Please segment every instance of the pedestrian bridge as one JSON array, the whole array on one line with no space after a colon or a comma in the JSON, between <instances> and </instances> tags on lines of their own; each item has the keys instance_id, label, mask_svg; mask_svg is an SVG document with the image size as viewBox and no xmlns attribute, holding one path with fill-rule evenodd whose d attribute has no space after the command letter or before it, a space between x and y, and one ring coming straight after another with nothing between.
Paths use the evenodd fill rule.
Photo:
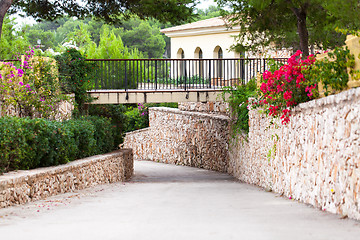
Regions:
<instances>
[{"instance_id":1,"label":"pedestrian bridge","mask_svg":"<svg viewBox=\"0 0 360 240\"><path fill-rule=\"evenodd\" d=\"M93 86L93 90L89 91L90 95L96 99L92 104L113 104L136 103L183 102L197 102L222 101L221 93L225 87L234 87L246 83L251 79L268 69L270 59L245 58L233 59L87 59L96 69L97 78ZM279 62L286 62L285 58L272 59Z\"/></svg>"}]
</instances>

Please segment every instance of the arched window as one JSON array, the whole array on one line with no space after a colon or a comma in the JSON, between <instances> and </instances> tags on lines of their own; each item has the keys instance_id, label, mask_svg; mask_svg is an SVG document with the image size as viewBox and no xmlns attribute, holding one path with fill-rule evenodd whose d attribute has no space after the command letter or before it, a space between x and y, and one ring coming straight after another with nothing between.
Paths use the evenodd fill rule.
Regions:
<instances>
[{"instance_id":1,"label":"arched window","mask_svg":"<svg viewBox=\"0 0 360 240\"><path fill-rule=\"evenodd\" d=\"M181 77L186 75L186 63L184 61L180 60L181 61L177 61L178 76L180 76ZM181 48L180 47L177 53L177 58L180 59L185 59L185 54L183 49Z\"/></svg>"},{"instance_id":2,"label":"arched window","mask_svg":"<svg viewBox=\"0 0 360 240\"><path fill-rule=\"evenodd\" d=\"M223 58L223 52L221 46L218 51L218 57L216 57L220 59Z\"/></svg>"},{"instance_id":3,"label":"arched window","mask_svg":"<svg viewBox=\"0 0 360 240\"><path fill-rule=\"evenodd\" d=\"M216 58L217 59L215 65L215 71L217 80L221 80L223 77L223 66L224 62L221 60L223 57L223 51L221 47L220 46L216 46L213 53L214 58Z\"/></svg>"},{"instance_id":4,"label":"arched window","mask_svg":"<svg viewBox=\"0 0 360 240\"><path fill-rule=\"evenodd\" d=\"M177 51L177 58L180 59L184 59L185 58L185 54L183 49L182 48L178 48L180 49Z\"/></svg>"},{"instance_id":5,"label":"arched window","mask_svg":"<svg viewBox=\"0 0 360 240\"><path fill-rule=\"evenodd\" d=\"M203 53L201 48L199 47L198 46L195 50L194 54L194 58L199 60L195 62L195 74L199 76L201 78L203 78L204 74L204 63L202 59L203 59Z\"/></svg>"}]
</instances>

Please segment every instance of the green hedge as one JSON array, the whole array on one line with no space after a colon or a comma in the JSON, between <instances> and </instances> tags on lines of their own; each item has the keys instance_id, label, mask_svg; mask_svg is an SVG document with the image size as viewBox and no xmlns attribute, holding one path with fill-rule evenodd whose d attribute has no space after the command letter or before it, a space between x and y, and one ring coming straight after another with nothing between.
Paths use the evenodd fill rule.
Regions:
<instances>
[{"instance_id":1,"label":"green hedge","mask_svg":"<svg viewBox=\"0 0 360 240\"><path fill-rule=\"evenodd\" d=\"M84 118L62 122L51 121L43 119L35 119L11 117L4 117L0 118L0 173L11 170L24 169L30 169L39 167L52 166L65 163L77 159L82 158L96 154L106 153L116 148L114 141L114 136L111 121L109 118L91 116Z\"/></svg>"}]
</instances>

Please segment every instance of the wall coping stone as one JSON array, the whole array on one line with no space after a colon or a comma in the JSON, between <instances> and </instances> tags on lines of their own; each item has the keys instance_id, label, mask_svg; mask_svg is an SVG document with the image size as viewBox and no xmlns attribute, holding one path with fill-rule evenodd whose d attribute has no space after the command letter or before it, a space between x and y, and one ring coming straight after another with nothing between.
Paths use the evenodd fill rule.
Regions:
<instances>
[{"instance_id":1,"label":"wall coping stone","mask_svg":"<svg viewBox=\"0 0 360 240\"><path fill-rule=\"evenodd\" d=\"M228 116L224 115L215 114L200 112L183 111L181 110L176 108L158 107L151 107L150 109L156 112L166 112L175 114L192 116L208 118L220 120L224 120L229 121L230 119Z\"/></svg>"},{"instance_id":2,"label":"wall coping stone","mask_svg":"<svg viewBox=\"0 0 360 240\"><path fill-rule=\"evenodd\" d=\"M126 135L131 135L144 132L150 131L150 127L145 128L141 129L128 132L126 132Z\"/></svg>"},{"instance_id":3,"label":"wall coping stone","mask_svg":"<svg viewBox=\"0 0 360 240\"><path fill-rule=\"evenodd\" d=\"M98 184L120 181L125 181L130 179L133 173L133 156L132 149L125 148L105 154L93 156L73 161L62 165L26 170L19 170L6 173L0 176L0 208L45 198L49 196L71 191L77 189L81 189ZM50 179L57 178L57 186L54 186ZM72 177L71 183L67 181L66 177ZM77 186L81 180L83 185ZM53 188L50 194L49 188ZM89 179L85 181L84 177Z\"/></svg>"},{"instance_id":4,"label":"wall coping stone","mask_svg":"<svg viewBox=\"0 0 360 240\"><path fill-rule=\"evenodd\" d=\"M308 102L302 103L297 106L293 109L294 112L298 112L315 108L323 107L329 105L338 104L347 101L349 101L360 98L360 87L358 88L353 88L349 90L333 95L328 96L323 98L313 100Z\"/></svg>"}]
</instances>

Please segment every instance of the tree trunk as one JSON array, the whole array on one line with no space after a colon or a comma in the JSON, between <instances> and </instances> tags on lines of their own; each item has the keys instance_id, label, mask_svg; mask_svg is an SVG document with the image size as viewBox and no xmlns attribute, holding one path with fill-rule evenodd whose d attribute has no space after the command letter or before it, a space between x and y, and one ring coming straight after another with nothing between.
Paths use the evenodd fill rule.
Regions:
<instances>
[{"instance_id":1,"label":"tree trunk","mask_svg":"<svg viewBox=\"0 0 360 240\"><path fill-rule=\"evenodd\" d=\"M307 27L306 22L307 14L306 16L307 4L305 4L301 9L295 8L290 9L293 11L296 16L297 20L297 29L299 36L300 49L303 53L303 58L307 58L305 57L309 56L309 39Z\"/></svg>"},{"instance_id":2,"label":"tree trunk","mask_svg":"<svg viewBox=\"0 0 360 240\"><path fill-rule=\"evenodd\" d=\"M300 40L300 49L303 53L303 56L306 57L309 55L309 49L308 44L309 40L307 27L306 24L306 14L302 12L300 13L300 17L298 17L297 26L298 31Z\"/></svg>"},{"instance_id":3,"label":"tree trunk","mask_svg":"<svg viewBox=\"0 0 360 240\"><path fill-rule=\"evenodd\" d=\"M13 0L0 0L0 39L1 41L1 36L3 23L6 13L12 4L13 2Z\"/></svg>"}]
</instances>

